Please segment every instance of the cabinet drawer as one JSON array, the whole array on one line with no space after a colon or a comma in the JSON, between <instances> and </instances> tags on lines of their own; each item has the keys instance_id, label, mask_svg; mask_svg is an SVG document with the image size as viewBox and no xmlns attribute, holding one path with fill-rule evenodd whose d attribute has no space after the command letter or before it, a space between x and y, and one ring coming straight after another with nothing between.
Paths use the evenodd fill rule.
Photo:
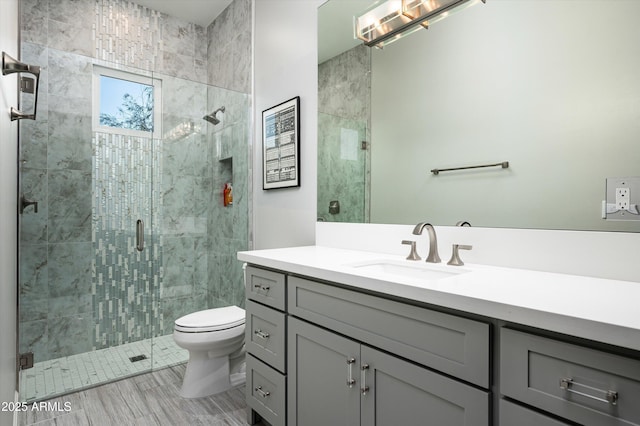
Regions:
<instances>
[{"instance_id":1,"label":"cabinet drawer","mask_svg":"<svg viewBox=\"0 0 640 426\"><path fill-rule=\"evenodd\" d=\"M286 413L285 409L286 395L286 377L249 354L246 359L246 388L247 404L250 407L273 426L286 425Z\"/></svg>"},{"instance_id":2,"label":"cabinet drawer","mask_svg":"<svg viewBox=\"0 0 640 426\"><path fill-rule=\"evenodd\" d=\"M584 347L509 329L503 327L501 331L500 378L502 394L576 422L591 425L640 425L640 361Z\"/></svg>"},{"instance_id":3,"label":"cabinet drawer","mask_svg":"<svg viewBox=\"0 0 640 426\"><path fill-rule=\"evenodd\" d=\"M288 277L288 303L289 313L374 346L440 371L486 388L489 388L489 324L479 322L341 288L327 285L296 277Z\"/></svg>"},{"instance_id":4,"label":"cabinet drawer","mask_svg":"<svg viewBox=\"0 0 640 426\"><path fill-rule=\"evenodd\" d=\"M247 334L245 339L247 351L256 357L282 372L285 372L285 348L286 330L285 325L286 321L285 314L263 306L251 301L246 301L247 320L245 329Z\"/></svg>"},{"instance_id":5,"label":"cabinet drawer","mask_svg":"<svg viewBox=\"0 0 640 426\"><path fill-rule=\"evenodd\" d=\"M552 418L527 408L518 405L506 400L500 400L499 412L500 426L507 426L515 425L522 426L570 426L570 424Z\"/></svg>"},{"instance_id":6,"label":"cabinet drawer","mask_svg":"<svg viewBox=\"0 0 640 426\"><path fill-rule=\"evenodd\" d=\"M284 274L257 268L251 266L247 266L246 271L246 295L247 299L251 299L283 311L285 310L285 276Z\"/></svg>"}]
</instances>

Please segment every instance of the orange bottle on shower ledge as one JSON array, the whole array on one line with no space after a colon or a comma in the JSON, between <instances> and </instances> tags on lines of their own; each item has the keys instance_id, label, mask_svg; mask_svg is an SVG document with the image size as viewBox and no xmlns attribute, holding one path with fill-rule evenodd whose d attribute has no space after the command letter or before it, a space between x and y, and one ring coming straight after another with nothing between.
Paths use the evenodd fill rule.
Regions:
<instances>
[{"instance_id":1,"label":"orange bottle on shower ledge","mask_svg":"<svg viewBox=\"0 0 640 426\"><path fill-rule=\"evenodd\" d=\"M225 184L223 192L223 202L225 207L233 204L233 199L232 184L230 183L225 183Z\"/></svg>"}]
</instances>

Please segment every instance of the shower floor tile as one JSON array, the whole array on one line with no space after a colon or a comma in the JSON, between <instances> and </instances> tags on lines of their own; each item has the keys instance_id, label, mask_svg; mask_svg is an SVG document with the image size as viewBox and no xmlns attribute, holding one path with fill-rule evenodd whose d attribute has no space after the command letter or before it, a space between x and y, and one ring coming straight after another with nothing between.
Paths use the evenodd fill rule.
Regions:
<instances>
[{"instance_id":1,"label":"shower floor tile","mask_svg":"<svg viewBox=\"0 0 640 426\"><path fill-rule=\"evenodd\" d=\"M98 385L126 377L183 363L188 360L188 352L175 344L172 335L166 335L155 338L61 358L35 363L34 367L20 372L20 400L27 402L45 399ZM144 355L148 358L135 362L131 362L130 357Z\"/></svg>"}]
</instances>

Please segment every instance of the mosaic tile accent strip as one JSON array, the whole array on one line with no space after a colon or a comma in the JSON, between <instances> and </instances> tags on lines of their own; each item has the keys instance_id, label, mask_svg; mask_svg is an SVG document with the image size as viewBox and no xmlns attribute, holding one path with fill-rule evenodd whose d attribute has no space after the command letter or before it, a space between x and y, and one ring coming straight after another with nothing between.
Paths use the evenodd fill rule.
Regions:
<instances>
[{"instance_id":1,"label":"mosaic tile accent strip","mask_svg":"<svg viewBox=\"0 0 640 426\"><path fill-rule=\"evenodd\" d=\"M101 133L95 133L93 140L94 149L93 170L92 240L94 253L93 280L91 290L95 325L94 350L153 337L154 330L160 330L161 317L158 311L161 277L161 250L158 238L154 238L159 232L161 198L157 189L160 185L162 168L159 160L161 141L156 139ZM141 251L136 250L136 222L143 219L145 226L145 249Z\"/></svg>"},{"instance_id":2,"label":"mosaic tile accent strip","mask_svg":"<svg viewBox=\"0 0 640 426\"><path fill-rule=\"evenodd\" d=\"M33 368L21 371L19 396L21 401L26 402L40 400L94 386L133 375L170 366L177 365L188 361L188 351L177 346L171 334L159 337L140 341L111 348L103 349L36 363ZM147 359L135 362L131 362L128 358L141 354L146 355Z\"/></svg>"},{"instance_id":3,"label":"mosaic tile accent strip","mask_svg":"<svg viewBox=\"0 0 640 426\"><path fill-rule=\"evenodd\" d=\"M162 50L163 42L162 38L161 13L125 0L95 0L95 23L93 29L93 35L95 58L121 65L126 65L148 70L156 69L158 60L162 58Z\"/></svg>"}]
</instances>

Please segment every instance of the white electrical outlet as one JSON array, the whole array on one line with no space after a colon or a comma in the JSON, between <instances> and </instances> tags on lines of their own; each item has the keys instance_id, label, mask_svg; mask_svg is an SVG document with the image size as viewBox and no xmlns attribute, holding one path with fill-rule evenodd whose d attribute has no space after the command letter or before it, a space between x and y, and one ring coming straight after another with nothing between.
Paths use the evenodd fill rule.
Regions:
<instances>
[{"instance_id":1,"label":"white electrical outlet","mask_svg":"<svg viewBox=\"0 0 640 426\"><path fill-rule=\"evenodd\" d=\"M616 200L616 205L617 209L622 210L629 210L630 198L629 188L616 188L615 196Z\"/></svg>"}]
</instances>

